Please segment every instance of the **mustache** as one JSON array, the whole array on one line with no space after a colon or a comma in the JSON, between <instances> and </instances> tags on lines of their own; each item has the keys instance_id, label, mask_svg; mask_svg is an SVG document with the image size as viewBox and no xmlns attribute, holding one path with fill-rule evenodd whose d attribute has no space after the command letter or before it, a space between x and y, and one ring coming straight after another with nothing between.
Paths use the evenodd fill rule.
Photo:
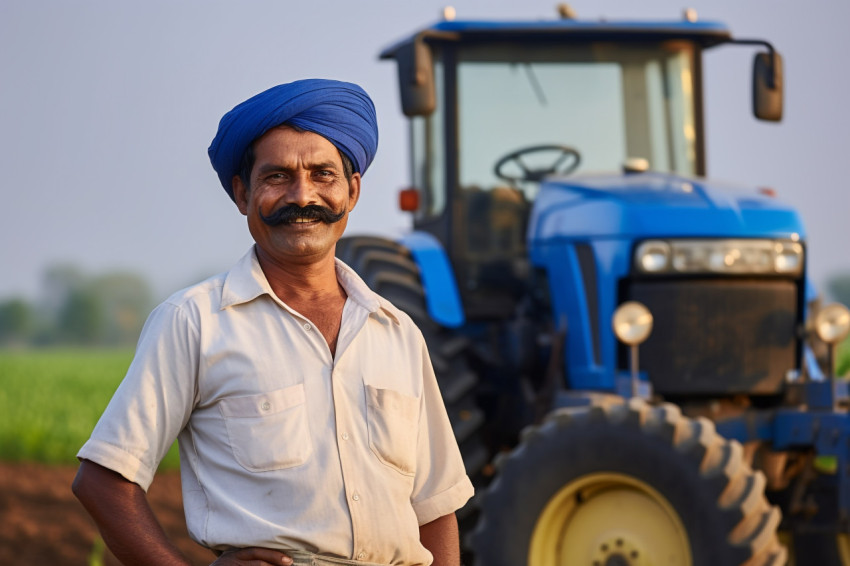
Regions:
<instances>
[{"instance_id":1,"label":"mustache","mask_svg":"<svg viewBox=\"0 0 850 566\"><path fill-rule=\"evenodd\" d=\"M329 208L317 205L309 205L302 207L295 205L288 205L278 209L268 216L259 211L259 215L263 222L272 227L287 224L293 223L298 220L304 220L311 221L318 220L324 223L331 224L338 222L345 216L346 211L344 209L338 213Z\"/></svg>"}]
</instances>

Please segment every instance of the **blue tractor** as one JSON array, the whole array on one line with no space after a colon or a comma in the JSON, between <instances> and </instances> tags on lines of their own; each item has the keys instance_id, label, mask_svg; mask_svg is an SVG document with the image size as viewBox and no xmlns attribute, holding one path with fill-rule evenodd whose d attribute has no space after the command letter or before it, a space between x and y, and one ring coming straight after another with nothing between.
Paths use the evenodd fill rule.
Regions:
<instances>
[{"instance_id":1,"label":"blue tractor","mask_svg":"<svg viewBox=\"0 0 850 566\"><path fill-rule=\"evenodd\" d=\"M459 514L470 559L483 566L717 566L803 564L850 565L850 423L846 383L833 378L829 356L850 325L846 308L816 306L806 279L806 236L799 214L767 193L721 186L706 179L702 83L702 52L732 45L761 46L753 67L753 110L757 119L777 121L783 112L781 55L766 41L734 39L726 26L686 16L681 22L578 21L563 6L561 19L522 22L442 21L404 38L380 55L397 62L402 108L410 120L412 189L402 191L401 207L413 213L414 232L398 241L377 237L351 237L341 240L336 253L380 293L411 315L424 332L467 469L480 488L475 499Z\"/></svg>"}]
</instances>

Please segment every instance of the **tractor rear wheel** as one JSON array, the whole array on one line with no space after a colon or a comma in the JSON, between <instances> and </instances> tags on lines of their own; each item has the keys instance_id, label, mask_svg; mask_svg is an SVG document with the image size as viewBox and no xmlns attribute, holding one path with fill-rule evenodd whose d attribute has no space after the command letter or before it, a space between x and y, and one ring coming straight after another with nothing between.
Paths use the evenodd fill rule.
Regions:
<instances>
[{"instance_id":1,"label":"tractor rear wheel","mask_svg":"<svg viewBox=\"0 0 850 566\"><path fill-rule=\"evenodd\" d=\"M467 342L465 338L438 324L429 317L418 266L414 262L408 249L394 241L378 237L359 236L342 238L337 244L336 256L357 272L370 288L410 316L423 333L447 411L469 476L475 478L489 461L489 455L482 440L481 431L484 420L483 412L476 404L474 392L479 378L470 368L465 357ZM470 504L458 514L461 519L472 509Z\"/></svg>"},{"instance_id":2,"label":"tractor rear wheel","mask_svg":"<svg viewBox=\"0 0 850 566\"><path fill-rule=\"evenodd\" d=\"M765 478L760 472L753 472L744 461L741 445L718 436L710 420L684 418L674 404L652 407L635 398L629 402L554 411L540 426L526 428L518 448L498 461L499 472L481 502L479 522L470 540L477 564L488 566L516 565L545 566L782 566L786 560L786 551L776 538L781 512L769 505L764 496Z\"/></svg>"}]
</instances>

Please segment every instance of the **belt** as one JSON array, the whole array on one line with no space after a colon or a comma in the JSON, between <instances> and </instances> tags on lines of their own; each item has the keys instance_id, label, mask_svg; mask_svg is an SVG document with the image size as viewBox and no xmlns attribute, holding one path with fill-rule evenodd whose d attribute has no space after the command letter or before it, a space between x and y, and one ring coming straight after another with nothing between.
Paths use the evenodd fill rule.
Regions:
<instances>
[{"instance_id":1,"label":"belt","mask_svg":"<svg viewBox=\"0 0 850 566\"><path fill-rule=\"evenodd\" d=\"M327 556L317 555L302 551L288 550L284 550L285 553L293 558L293 566L387 566L357 560L353 560Z\"/></svg>"}]
</instances>

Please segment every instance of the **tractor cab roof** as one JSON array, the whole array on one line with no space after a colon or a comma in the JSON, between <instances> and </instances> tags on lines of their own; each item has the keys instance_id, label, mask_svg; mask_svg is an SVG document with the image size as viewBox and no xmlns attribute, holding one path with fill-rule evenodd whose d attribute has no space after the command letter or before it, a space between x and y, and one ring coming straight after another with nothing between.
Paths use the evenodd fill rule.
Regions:
<instances>
[{"instance_id":1,"label":"tractor cab roof","mask_svg":"<svg viewBox=\"0 0 850 566\"><path fill-rule=\"evenodd\" d=\"M696 42L705 48L732 40L731 33L724 23L682 20L676 21L618 21L559 19L532 21L487 21L477 20L437 22L395 43L381 52L380 58L385 59L395 58L397 49L417 39L452 42L459 41L532 41L537 40L574 41L651 41L683 39Z\"/></svg>"}]
</instances>

